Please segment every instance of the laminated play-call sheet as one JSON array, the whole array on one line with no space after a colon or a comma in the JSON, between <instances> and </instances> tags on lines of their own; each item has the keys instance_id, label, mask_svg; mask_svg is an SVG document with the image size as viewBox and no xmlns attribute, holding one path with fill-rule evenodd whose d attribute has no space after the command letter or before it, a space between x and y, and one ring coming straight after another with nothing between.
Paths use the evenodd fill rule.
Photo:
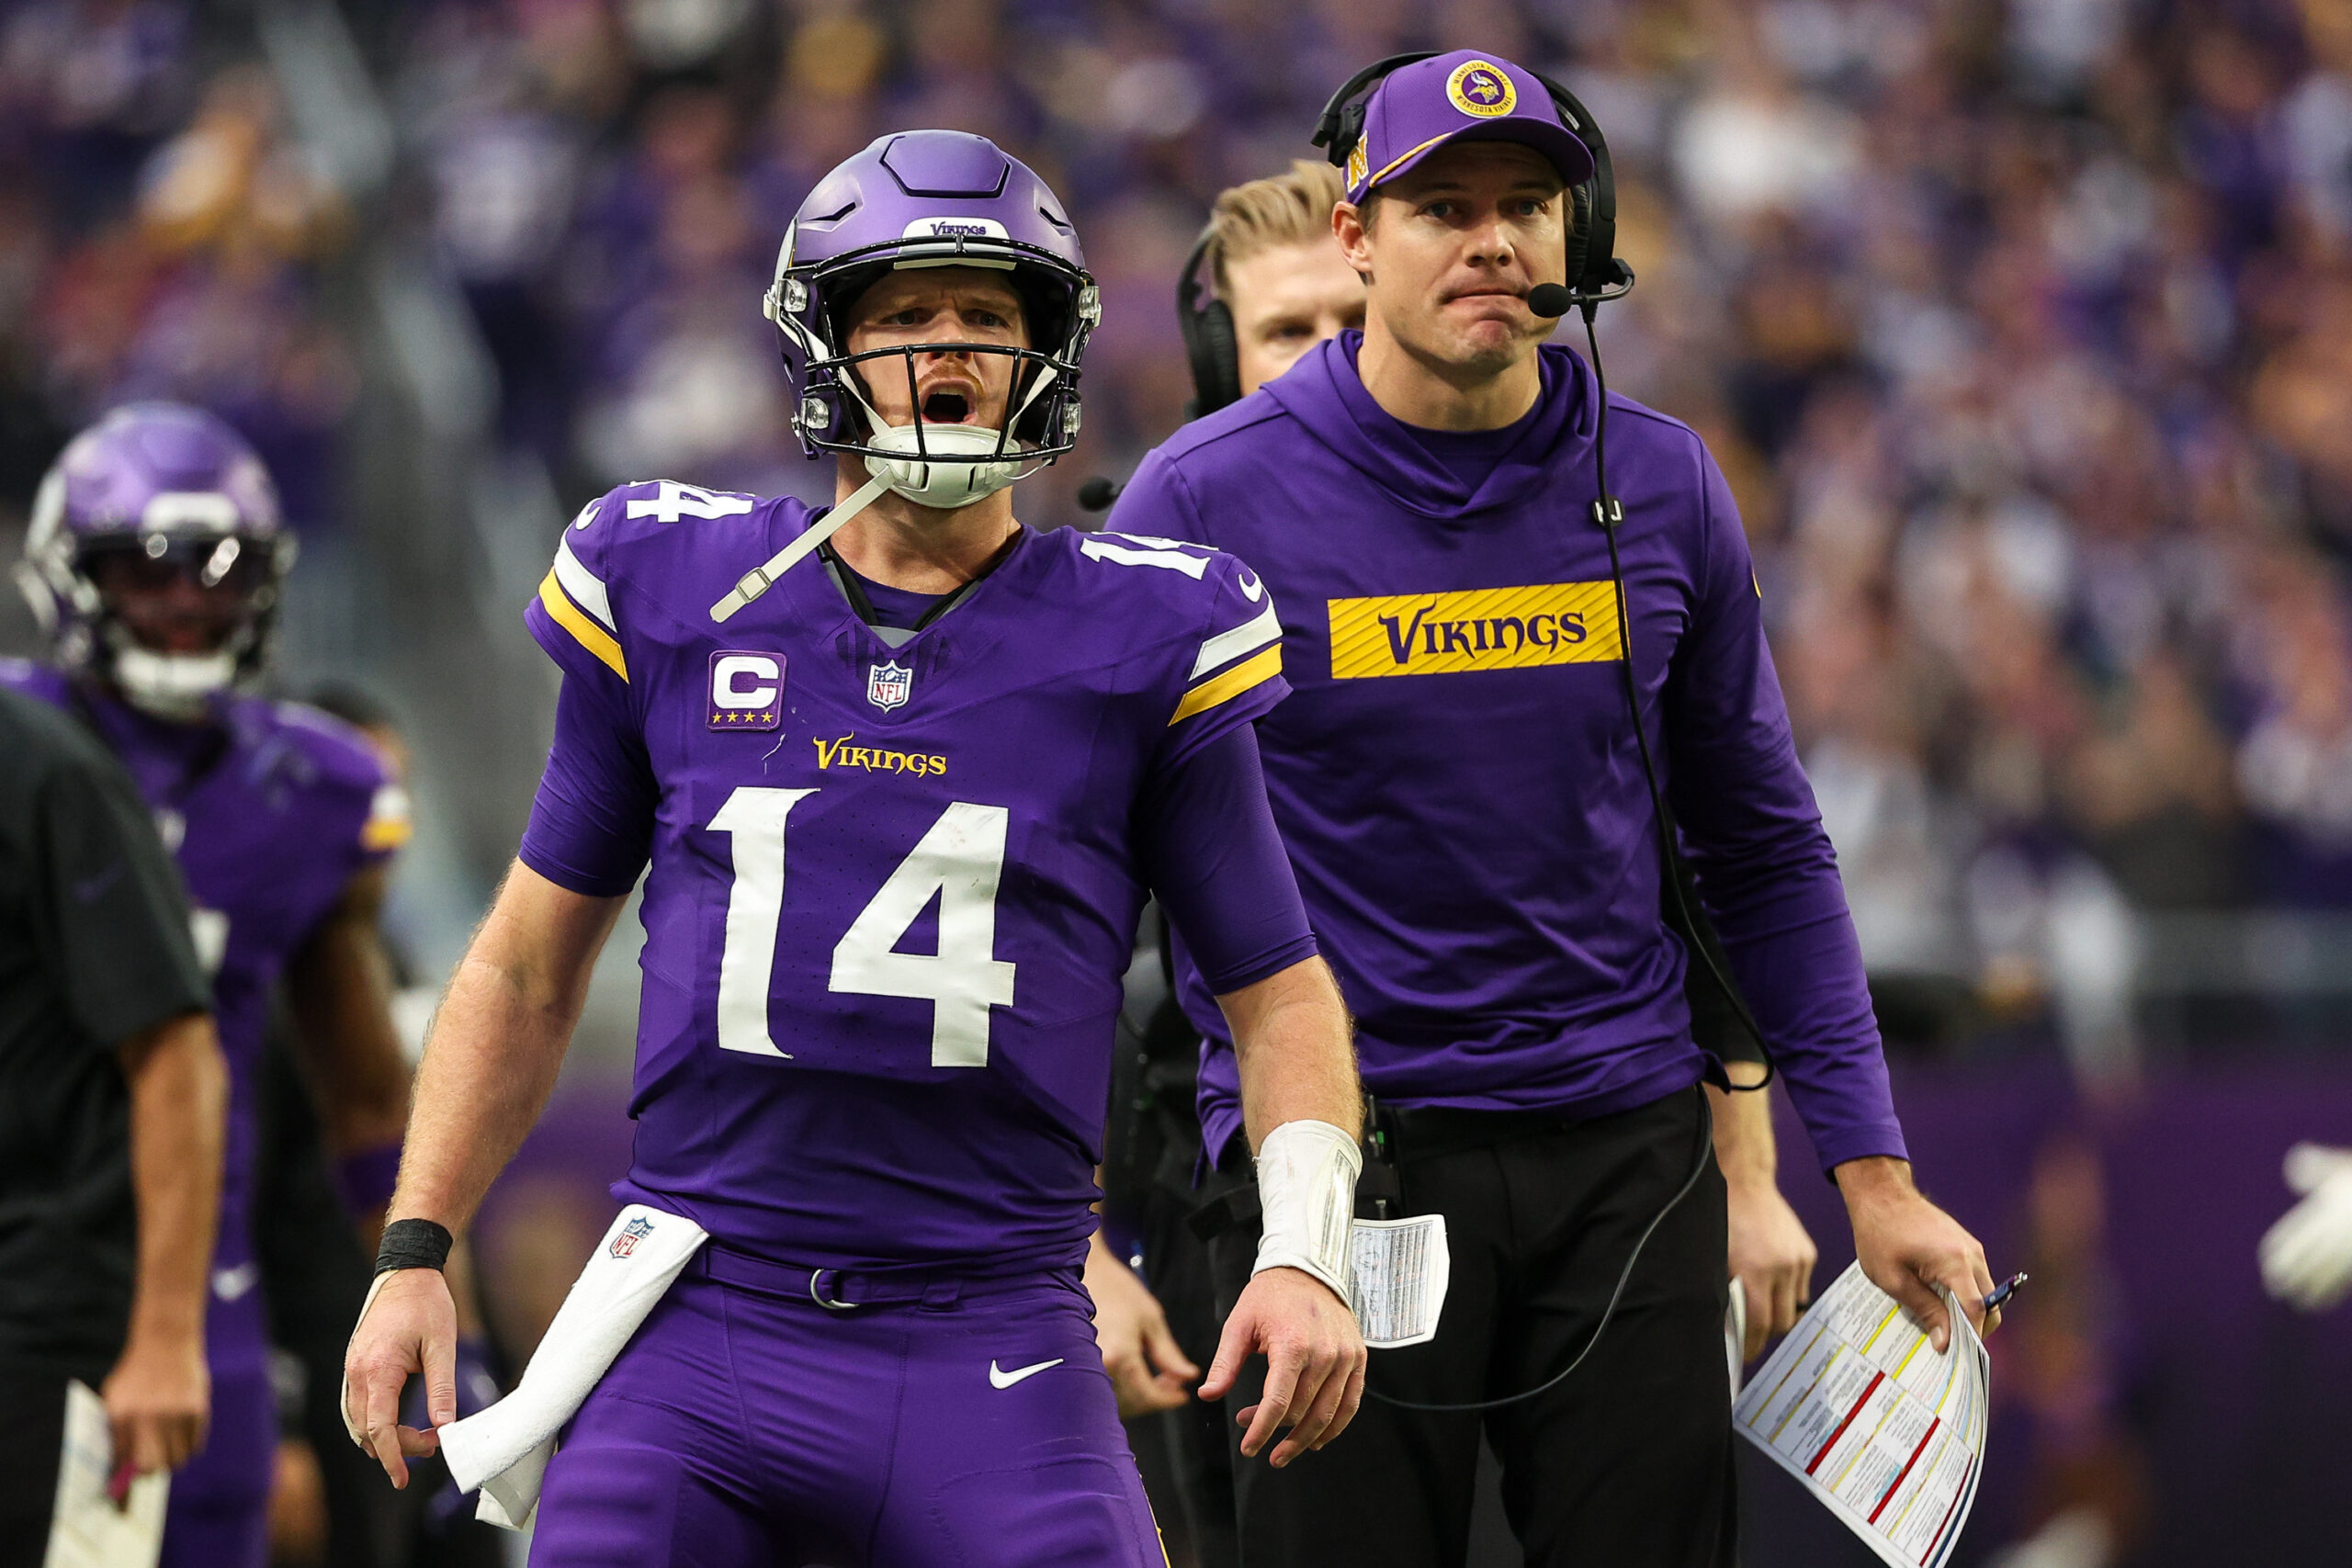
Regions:
<instances>
[{"instance_id":1,"label":"laminated play-call sheet","mask_svg":"<svg viewBox=\"0 0 2352 1568\"><path fill-rule=\"evenodd\" d=\"M1887 1563L1901 1568L1939 1568L1949 1561L1976 1494L1987 1422L1989 1364L1984 1347L1962 1313L1953 1311L1953 1343L1940 1357L1894 1299L1869 1281L1857 1263L1847 1270L1803 1317L1735 1403L1734 1427L1806 1485Z\"/></svg>"},{"instance_id":2,"label":"laminated play-call sheet","mask_svg":"<svg viewBox=\"0 0 2352 1568\"><path fill-rule=\"evenodd\" d=\"M107 1492L112 1472L110 1426L102 1398L85 1384L72 1381L68 1389L54 1508L43 1568L153 1568L158 1561L170 1476L160 1472L131 1481L127 1495L119 1506ZM0 1557L18 1560L1 1549Z\"/></svg>"}]
</instances>

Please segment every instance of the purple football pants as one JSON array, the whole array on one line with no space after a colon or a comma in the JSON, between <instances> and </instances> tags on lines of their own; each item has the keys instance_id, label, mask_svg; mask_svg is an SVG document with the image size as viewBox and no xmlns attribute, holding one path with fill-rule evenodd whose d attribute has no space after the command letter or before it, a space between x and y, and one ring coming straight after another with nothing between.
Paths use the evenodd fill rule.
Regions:
<instances>
[{"instance_id":1,"label":"purple football pants","mask_svg":"<svg viewBox=\"0 0 2352 1568\"><path fill-rule=\"evenodd\" d=\"M834 1568L1162 1568L1166 1561L1091 1329L1091 1305L1075 1272L930 1286L927 1301L860 1280L824 1276L827 1294L871 1304L831 1312L812 1300L806 1269L792 1272L712 1247L695 1259L650 1314L567 1429L547 1475L530 1554L531 1568L795 1568L817 1562Z\"/></svg>"},{"instance_id":2,"label":"purple football pants","mask_svg":"<svg viewBox=\"0 0 2352 1568\"><path fill-rule=\"evenodd\" d=\"M266 1568L268 1559L268 1517L277 1431L275 1396L266 1370L247 1370L213 1375L209 1427L205 1448L172 1478L158 1568Z\"/></svg>"}]
</instances>

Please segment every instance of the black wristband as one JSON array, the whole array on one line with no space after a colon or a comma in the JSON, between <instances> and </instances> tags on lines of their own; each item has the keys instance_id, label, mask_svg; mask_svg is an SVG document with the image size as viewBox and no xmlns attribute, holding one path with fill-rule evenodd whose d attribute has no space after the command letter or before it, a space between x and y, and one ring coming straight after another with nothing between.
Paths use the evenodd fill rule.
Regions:
<instances>
[{"instance_id":1,"label":"black wristband","mask_svg":"<svg viewBox=\"0 0 2352 1568\"><path fill-rule=\"evenodd\" d=\"M452 1233L437 1223L422 1219L395 1220L384 1227L374 1270L376 1274L408 1269L442 1269L453 1245Z\"/></svg>"}]
</instances>

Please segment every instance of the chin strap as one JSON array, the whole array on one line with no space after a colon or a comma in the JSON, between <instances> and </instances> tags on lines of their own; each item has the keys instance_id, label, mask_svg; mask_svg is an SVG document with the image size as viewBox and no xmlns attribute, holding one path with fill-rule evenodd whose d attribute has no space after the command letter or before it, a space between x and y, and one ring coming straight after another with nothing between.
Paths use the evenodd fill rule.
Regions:
<instances>
[{"instance_id":1,"label":"chin strap","mask_svg":"<svg viewBox=\"0 0 2352 1568\"><path fill-rule=\"evenodd\" d=\"M873 479L830 511L764 563L746 573L708 612L714 622L723 623L766 592L782 575L881 496L889 487L881 477Z\"/></svg>"}]
</instances>

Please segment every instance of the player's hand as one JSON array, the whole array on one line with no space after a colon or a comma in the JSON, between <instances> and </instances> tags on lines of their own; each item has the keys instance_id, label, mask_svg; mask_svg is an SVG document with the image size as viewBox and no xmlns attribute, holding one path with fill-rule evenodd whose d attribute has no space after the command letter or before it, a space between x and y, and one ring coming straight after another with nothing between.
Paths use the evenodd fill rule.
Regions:
<instances>
[{"instance_id":1,"label":"player's hand","mask_svg":"<svg viewBox=\"0 0 2352 1568\"><path fill-rule=\"evenodd\" d=\"M1161 1305L1130 1269L1102 1244L1098 1231L1085 1265L1084 1282L1094 1303L1094 1325L1106 1371L1113 1382L1121 1419L1182 1407L1188 1401L1188 1386L1200 1378L1200 1370L1186 1358L1171 1334Z\"/></svg>"},{"instance_id":2,"label":"player's hand","mask_svg":"<svg viewBox=\"0 0 2352 1568\"><path fill-rule=\"evenodd\" d=\"M1771 1337L1788 1332L1810 1300L1812 1277L1818 1251L1803 1224L1771 1179L1727 1182L1729 1233L1728 1267L1734 1289L1746 1292L1747 1313L1743 1360L1754 1360Z\"/></svg>"},{"instance_id":3,"label":"player's hand","mask_svg":"<svg viewBox=\"0 0 2352 1568\"><path fill-rule=\"evenodd\" d=\"M1939 1355L1950 1344L1952 1327L1939 1290L1949 1290L1982 1336L1998 1327L1998 1309L1987 1315L1983 1303L1994 1287L1980 1243L1962 1226L1917 1190L1907 1162L1880 1156L1847 1161L1833 1172L1848 1203L1859 1258L1868 1279L1897 1300L1926 1330Z\"/></svg>"},{"instance_id":4,"label":"player's hand","mask_svg":"<svg viewBox=\"0 0 2352 1568\"><path fill-rule=\"evenodd\" d=\"M1279 1266L1256 1274L1227 1318L1208 1378L1198 1392L1203 1399L1218 1400L1232 1389L1243 1364L1253 1351L1265 1354L1268 1365L1261 1402L1240 1411L1237 1420L1246 1427L1240 1449L1245 1457L1256 1457L1282 1427L1291 1430L1271 1454L1271 1464L1280 1469L1304 1451L1327 1445L1350 1425L1362 1401L1368 1356L1356 1320L1345 1303L1322 1282L1302 1270Z\"/></svg>"},{"instance_id":5,"label":"player's hand","mask_svg":"<svg viewBox=\"0 0 2352 1568\"><path fill-rule=\"evenodd\" d=\"M2267 1231L2258 1251L2264 1283L2271 1295L2308 1313L2328 1310L2352 1293L2352 1151L2301 1142L2287 1153L2284 1174L2288 1185L2303 1198Z\"/></svg>"},{"instance_id":6,"label":"player's hand","mask_svg":"<svg viewBox=\"0 0 2352 1568\"><path fill-rule=\"evenodd\" d=\"M455 1356L457 1338L456 1310L446 1279L438 1269L418 1268L388 1273L364 1312L347 1349L342 1398L345 1422L356 1443L378 1461L396 1488L404 1488L408 1479L407 1459L432 1454L439 1448L436 1431L400 1426L397 1416L407 1377L421 1372L425 1381L427 1418L434 1428L457 1419Z\"/></svg>"},{"instance_id":7,"label":"player's hand","mask_svg":"<svg viewBox=\"0 0 2352 1568\"><path fill-rule=\"evenodd\" d=\"M100 1391L111 1430L115 1472L142 1473L179 1469L203 1449L209 1427L209 1382L202 1329L164 1333L134 1329Z\"/></svg>"}]
</instances>

